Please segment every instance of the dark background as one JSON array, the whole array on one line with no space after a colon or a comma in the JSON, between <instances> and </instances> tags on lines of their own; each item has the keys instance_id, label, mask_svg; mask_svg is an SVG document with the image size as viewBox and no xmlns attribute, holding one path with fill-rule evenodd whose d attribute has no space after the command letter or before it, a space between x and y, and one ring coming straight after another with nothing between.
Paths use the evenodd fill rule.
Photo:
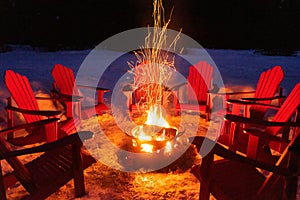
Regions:
<instances>
[{"instance_id":1,"label":"dark background","mask_svg":"<svg viewBox=\"0 0 300 200\"><path fill-rule=\"evenodd\" d=\"M51 51L62 49L83 49L93 47L114 34L130 29L149 25L153 25L152 16L152 0L0 0L0 45L4 50L5 44L28 44L35 47L44 47ZM179 30L196 40L205 48L257 49L300 50L300 0L164 0L164 4L167 19L173 6L174 10L169 28Z\"/></svg>"}]
</instances>

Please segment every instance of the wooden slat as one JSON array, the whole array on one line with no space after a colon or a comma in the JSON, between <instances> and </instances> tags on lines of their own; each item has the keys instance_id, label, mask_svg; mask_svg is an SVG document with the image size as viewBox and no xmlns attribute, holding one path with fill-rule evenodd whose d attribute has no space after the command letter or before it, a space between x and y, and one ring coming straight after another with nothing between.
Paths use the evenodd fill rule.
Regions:
<instances>
[{"instance_id":1,"label":"wooden slat","mask_svg":"<svg viewBox=\"0 0 300 200\"><path fill-rule=\"evenodd\" d=\"M214 69L211 65L204 61L200 61L200 62L189 68L189 72L188 81L191 87L188 87L188 97L189 101L193 102L206 102L207 100L207 93L211 88L212 77ZM196 97L192 94L194 93L195 94L197 99L194 98Z\"/></svg>"},{"instance_id":2,"label":"wooden slat","mask_svg":"<svg viewBox=\"0 0 300 200\"><path fill-rule=\"evenodd\" d=\"M75 77L73 72L71 69L64 66L60 64L55 64L55 65L52 71L52 75L54 78L56 85L57 85L60 92L60 93L68 95L79 95L78 89L76 88Z\"/></svg>"},{"instance_id":3,"label":"wooden slat","mask_svg":"<svg viewBox=\"0 0 300 200\"><path fill-rule=\"evenodd\" d=\"M27 77L21 75L11 70L7 70L5 74L5 83L7 88L15 101L19 108L30 110L39 110L39 108L32 89L28 80ZM41 116L35 115L28 115L24 114L24 117L28 123L41 120L42 118Z\"/></svg>"},{"instance_id":4,"label":"wooden slat","mask_svg":"<svg viewBox=\"0 0 300 200\"><path fill-rule=\"evenodd\" d=\"M284 76L284 73L281 67L282 66L276 66L262 73L259 79L254 97L255 98L273 97L276 94ZM258 106L255 105L251 107L251 111L255 116L254 117L262 118L264 115L267 109L266 107ZM272 100L268 100L263 102L266 104L270 104Z\"/></svg>"},{"instance_id":5,"label":"wooden slat","mask_svg":"<svg viewBox=\"0 0 300 200\"><path fill-rule=\"evenodd\" d=\"M287 122L291 117L293 113L295 113L300 104L300 83L298 83L293 89L281 107L276 114L273 119L273 121L282 122ZM278 133L281 129L281 127L268 127L266 130L266 132L274 135Z\"/></svg>"}]
</instances>

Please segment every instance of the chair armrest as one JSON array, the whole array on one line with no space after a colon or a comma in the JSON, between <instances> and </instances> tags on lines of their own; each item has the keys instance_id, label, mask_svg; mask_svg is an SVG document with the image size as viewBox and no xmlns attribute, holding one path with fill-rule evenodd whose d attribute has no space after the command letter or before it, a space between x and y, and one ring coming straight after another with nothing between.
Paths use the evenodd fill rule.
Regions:
<instances>
[{"instance_id":1,"label":"chair armrest","mask_svg":"<svg viewBox=\"0 0 300 200\"><path fill-rule=\"evenodd\" d=\"M244 163L262 169L272 172L280 174L284 176L293 176L294 174L290 171L288 169L284 168L274 165L270 165L266 163L256 160L251 159L235 153L229 150L217 143L205 137L201 136L194 136L196 137L191 137L189 138L189 142L195 145L198 151L204 142L204 146L205 145L210 147L213 146L211 153L215 154L229 160L231 160ZM197 151L201 154L201 152ZM203 156L205 156L206 155L201 155Z\"/></svg>"},{"instance_id":2,"label":"chair armrest","mask_svg":"<svg viewBox=\"0 0 300 200\"><path fill-rule=\"evenodd\" d=\"M290 127L300 127L300 122L280 122L268 121L259 119L249 118L241 116L229 114L226 114L225 117L225 119L230 121L233 122L249 124L256 125L269 126L273 126Z\"/></svg>"},{"instance_id":3,"label":"chair armrest","mask_svg":"<svg viewBox=\"0 0 300 200\"><path fill-rule=\"evenodd\" d=\"M58 96L56 97L55 98L61 101L74 102L80 102L83 98L82 96L78 96L66 94L61 93L55 90L53 90L52 93L53 93Z\"/></svg>"},{"instance_id":4,"label":"chair armrest","mask_svg":"<svg viewBox=\"0 0 300 200\"><path fill-rule=\"evenodd\" d=\"M59 98L55 97L35 97L35 99L40 100L59 100Z\"/></svg>"},{"instance_id":5,"label":"chair armrest","mask_svg":"<svg viewBox=\"0 0 300 200\"><path fill-rule=\"evenodd\" d=\"M11 128L7 128L7 129L0 130L0 135L2 135L14 132L15 131L27 128L33 127L40 126L53 123L58 121L60 119L58 118L49 118L51 119L47 119L34 122L25 124L18 125Z\"/></svg>"},{"instance_id":6,"label":"chair armrest","mask_svg":"<svg viewBox=\"0 0 300 200\"><path fill-rule=\"evenodd\" d=\"M241 98L242 100L249 101L266 101L271 100L282 99L286 97L287 96L273 96L275 97L271 97L257 98Z\"/></svg>"},{"instance_id":7,"label":"chair armrest","mask_svg":"<svg viewBox=\"0 0 300 200\"><path fill-rule=\"evenodd\" d=\"M279 106L273 105L261 103L249 101L238 100L234 99L228 99L226 102L229 104L237 104L247 106L253 105L262 106L269 108L277 109L281 107Z\"/></svg>"},{"instance_id":8,"label":"chair armrest","mask_svg":"<svg viewBox=\"0 0 300 200\"><path fill-rule=\"evenodd\" d=\"M98 104L103 104L104 102L104 97L103 99L104 93L111 91L109 89L98 87L86 86L80 85L76 85L79 87L87 89L96 90L97 90L98 96Z\"/></svg>"},{"instance_id":9,"label":"chair armrest","mask_svg":"<svg viewBox=\"0 0 300 200\"><path fill-rule=\"evenodd\" d=\"M62 112L60 111L48 110L50 111L46 110L38 110L40 111L34 110L28 110L15 107L11 106L7 106L5 109L14 111L19 112L24 114L35 115L39 115L43 116L50 117L56 116L62 114Z\"/></svg>"},{"instance_id":10,"label":"chair armrest","mask_svg":"<svg viewBox=\"0 0 300 200\"><path fill-rule=\"evenodd\" d=\"M256 92L254 91L242 91L238 92L226 92L222 93L216 92L210 92L211 94L218 95L228 95L226 96L235 95L248 94L252 94Z\"/></svg>"},{"instance_id":11,"label":"chair armrest","mask_svg":"<svg viewBox=\"0 0 300 200\"><path fill-rule=\"evenodd\" d=\"M87 86L81 85L77 85L77 87L79 87L83 88L96 90L105 92L109 92L110 90L106 88L97 87Z\"/></svg>"},{"instance_id":12,"label":"chair armrest","mask_svg":"<svg viewBox=\"0 0 300 200\"><path fill-rule=\"evenodd\" d=\"M5 153L4 155L0 155L0 159L6 159L12 157L20 156L23 155L36 153L43 152L51 150L55 148L62 147L68 145L77 144L82 145L82 140L85 140L93 137L93 133L89 131L83 131L81 132L75 133L68 136L62 138L53 142L48 143L38 146L35 147L18 150L6 152Z\"/></svg>"},{"instance_id":13,"label":"chair armrest","mask_svg":"<svg viewBox=\"0 0 300 200\"><path fill-rule=\"evenodd\" d=\"M273 141L274 142L287 143L291 141L284 139L286 138L279 137L275 135L270 134L260 130L256 129L246 128L248 129L244 129L244 133L251 135L253 135L259 137L259 138L269 142Z\"/></svg>"}]
</instances>

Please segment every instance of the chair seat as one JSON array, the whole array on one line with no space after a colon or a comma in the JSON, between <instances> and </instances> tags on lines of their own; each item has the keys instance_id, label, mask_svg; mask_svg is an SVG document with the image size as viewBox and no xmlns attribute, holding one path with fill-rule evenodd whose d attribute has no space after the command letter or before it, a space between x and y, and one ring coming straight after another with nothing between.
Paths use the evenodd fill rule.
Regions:
<instances>
[{"instance_id":1,"label":"chair seat","mask_svg":"<svg viewBox=\"0 0 300 200\"><path fill-rule=\"evenodd\" d=\"M216 162L213 164L211 174L212 174L211 179L210 190L212 194L214 194L215 198L220 199L229 199L233 200L250 199L254 199L258 190L261 186L265 179L265 176L258 171L255 167L238 162L234 161L228 161L220 160L220 162ZM201 181L200 168L200 164L192 168L191 172Z\"/></svg>"}]
</instances>

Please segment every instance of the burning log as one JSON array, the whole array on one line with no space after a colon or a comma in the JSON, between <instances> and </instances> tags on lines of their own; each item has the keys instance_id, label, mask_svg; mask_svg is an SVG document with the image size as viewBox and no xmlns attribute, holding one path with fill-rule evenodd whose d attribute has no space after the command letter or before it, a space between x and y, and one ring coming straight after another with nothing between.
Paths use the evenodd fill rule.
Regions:
<instances>
[{"instance_id":1,"label":"burning log","mask_svg":"<svg viewBox=\"0 0 300 200\"><path fill-rule=\"evenodd\" d=\"M138 126L133 129L132 132L133 137L136 137L140 139L141 140L147 140L145 141L152 140L156 141L167 140L172 140L177 134L177 129L173 127L171 128L163 127L155 125L150 125L146 124L142 126ZM145 135L143 139L142 133L143 134Z\"/></svg>"},{"instance_id":2,"label":"burning log","mask_svg":"<svg viewBox=\"0 0 300 200\"><path fill-rule=\"evenodd\" d=\"M156 151L165 147L167 151L171 151L171 145L170 141L174 139L178 134L178 130L174 127L163 127L155 125L148 125L146 124L142 126L138 126L133 129L132 128L133 146L140 147L142 151L151 153L154 151Z\"/></svg>"}]
</instances>

